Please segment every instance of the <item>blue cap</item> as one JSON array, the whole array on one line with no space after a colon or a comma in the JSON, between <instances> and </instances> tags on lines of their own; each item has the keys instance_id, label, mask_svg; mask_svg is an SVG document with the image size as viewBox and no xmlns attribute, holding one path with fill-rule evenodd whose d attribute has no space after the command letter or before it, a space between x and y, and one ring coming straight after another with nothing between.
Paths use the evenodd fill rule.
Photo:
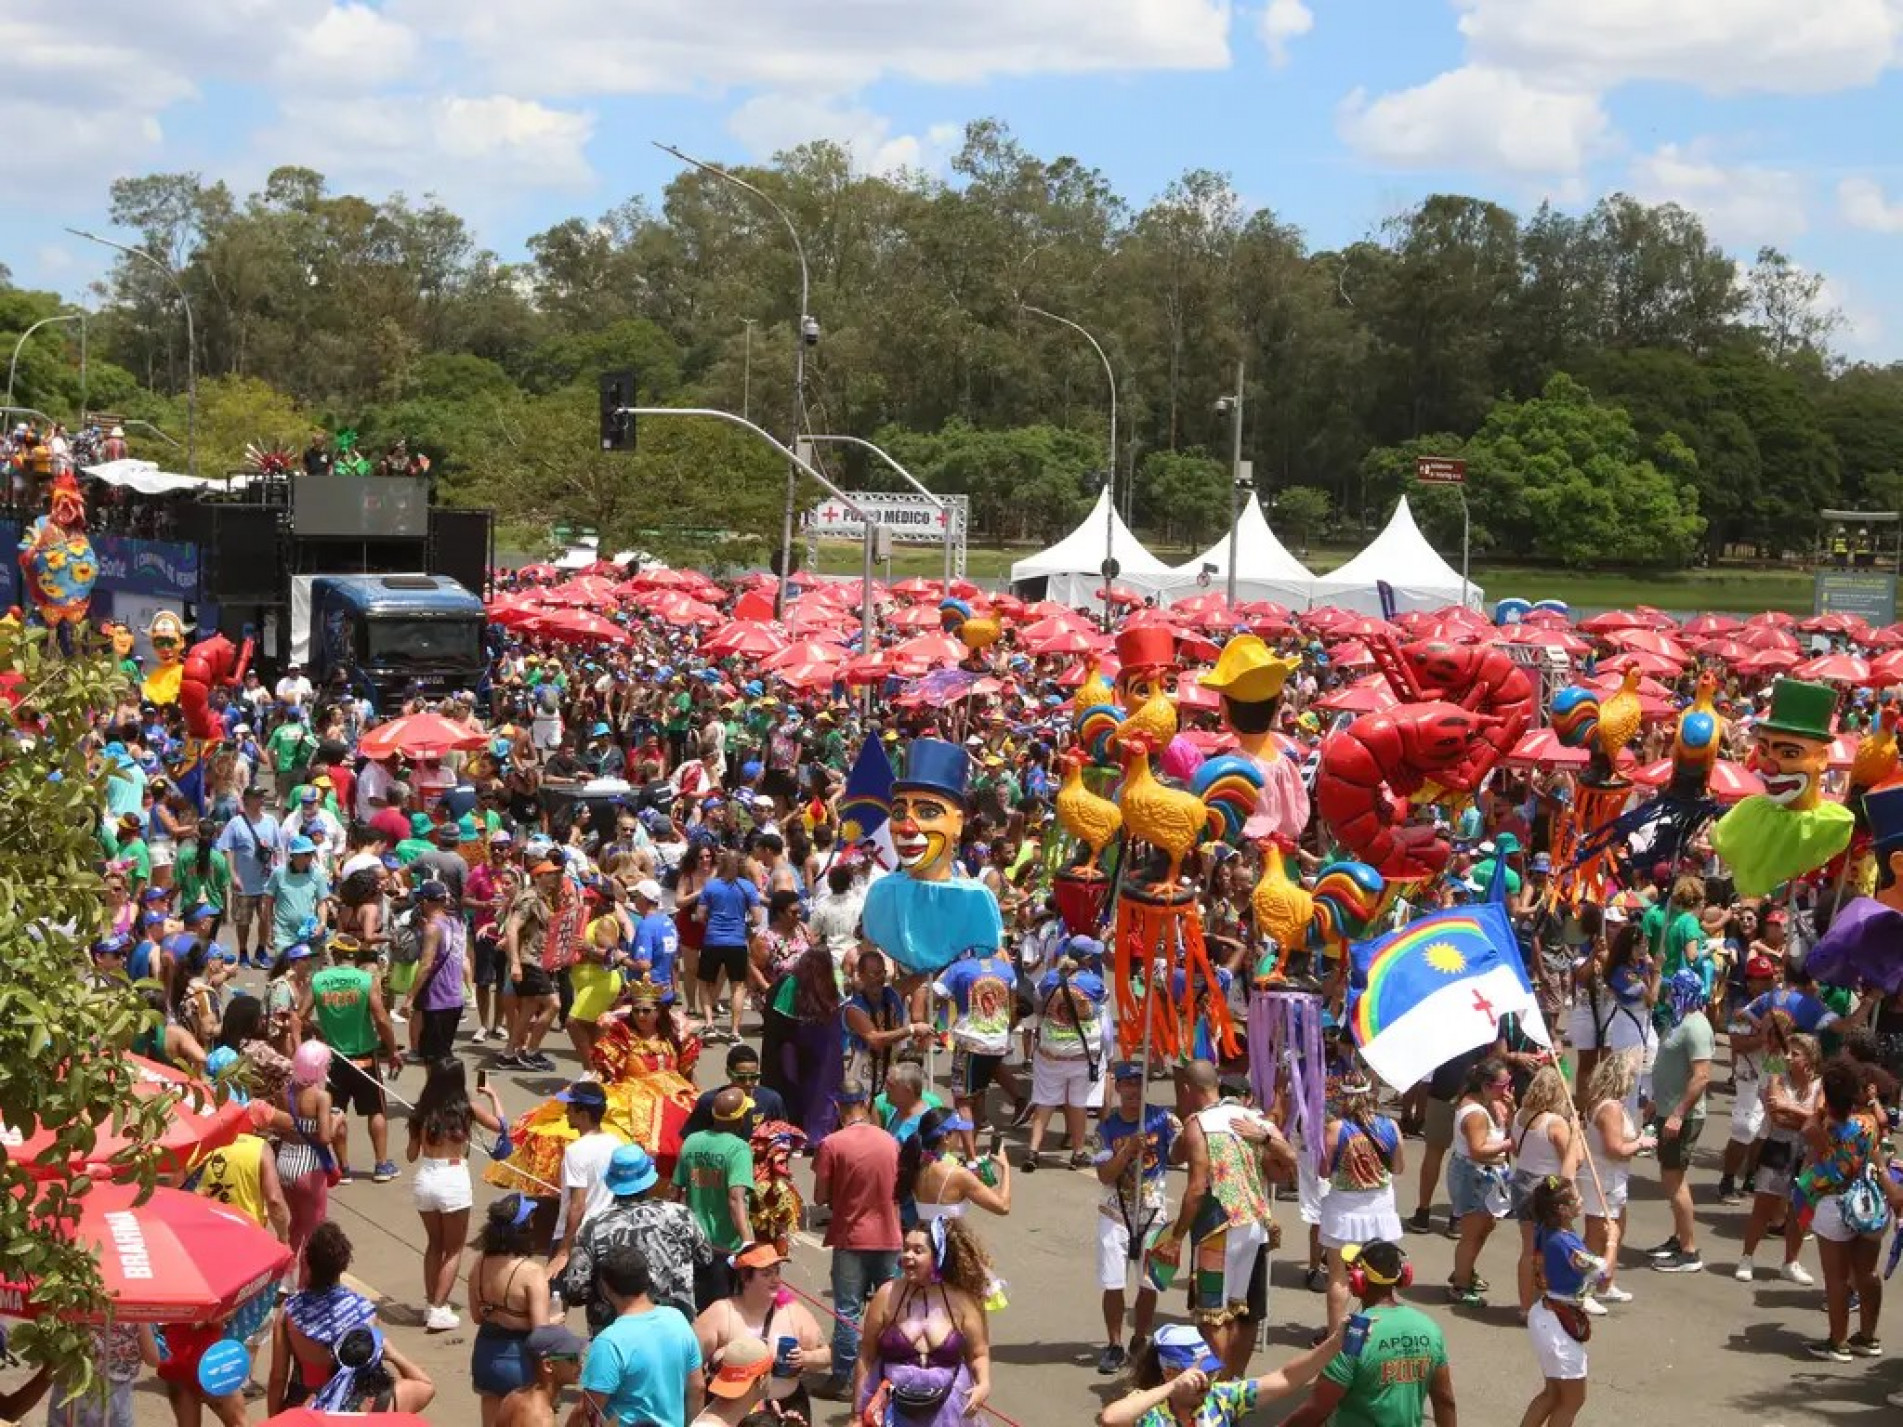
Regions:
<instances>
[{"instance_id":1,"label":"blue cap","mask_svg":"<svg viewBox=\"0 0 1903 1427\"><path fill-rule=\"evenodd\" d=\"M380 856L381 865L387 870L394 871L400 869L403 864L401 859L393 853L386 852Z\"/></svg>"},{"instance_id":2,"label":"blue cap","mask_svg":"<svg viewBox=\"0 0 1903 1427\"><path fill-rule=\"evenodd\" d=\"M1152 1342L1166 1375L1174 1376L1195 1367L1212 1374L1221 1371L1221 1362L1211 1351L1200 1330L1189 1324L1167 1324L1155 1330Z\"/></svg>"},{"instance_id":3,"label":"blue cap","mask_svg":"<svg viewBox=\"0 0 1903 1427\"><path fill-rule=\"evenodd\" d=\"M287 948L282 955L287 962L293 962L308 958L314 955L314 951L308 943L300 941Z\"/></svg>"},{"instance_id":4,"label":"blue cap","mask_svg":"<svg viewBox=\"0 0 1903 1427\"><path fill-rule=\"evenodd\" d=\"M446 883L436 879L429 879L417 886L415 894L418 901L446 902L450 900L450 893Z\"/></svg>"},{"instance_id":5,"label":"blue cap","mask_svg":"<svg viewBox=\"0 0 1903 1427\"><path fill-rule=\"evenodd\" d=\"M745 683L742 692L751 697L758 697L764 693L764 685L759 681L755 680Z\"/></svg>"},{"instance_id":6,"label":"blue cap","mask_svg":"<svg viewBox=\"0 0 1903 1427\"><path fill-rule=\"evenodd\" d=\"M299 798L302 803L313 804L319 800L319 790L313 786L307 785L300 790Z\"/></svg>"},{"instance_id":7,"label":"blue cap","mask_svg":"<svg viewBox=\"0 0 1903 1427\"><path fill-rule=\"evenodd\" d=\"M590 737L601 737L608 736L611 732L609 725L604 722L596 722L590 729Z\"/></svg>"},{"instance_id":8,"label":"blue cap","mask_svg":"<svg viewBox=\"0 0 1903 1427\"><path fill-rule=\"evenodd\" d=\"M963 747L940 739L921 737L913 739L907 750L904 771L893 783L894 791L916 791L937 792L962 805L966 801L970 770L970 757Z\"/></svg>"},{"instance_id":9,"label":"blue cap","mask_svg":"<svg viewBox=\"0 0 1903 1427\"><path fill-rule=\"evenodd\" d=\"M183 920L188 923L212 917L217 915L216 910L208 904L201 901L194 904L184 913Z\"/></svg>"},{"instance_id":10,"label":"blue cap","mask_svg":"<svg viewBox=\"0 0 1903 1427\"><path fill-rule=\"evenodd\" d=\"M742 773L743 781L751 782L759 777L763 770L762 764L757 760L748 760L742 766Z\"/></svg>"},{"instance_id":11,"label":"blue cap","mask_svg":"<svg viewBox=\"0 0 1903 1427\"><path fill-rule=\"evenodd\" d=\"M140 901L150 903L168 900L172 894L170 889L154 886L149 886L142 891Z\"/></svg>"},{"instance_id":12,"label":"blue cap","mask_svg":"<svg viewBox=\"0 0 1903 1427\"><path fill-rule=\"evenodd\" d=\"M604 1110L608 1104L605 1089L600 1082L589 1080L575 1082L555 1097L559 1103Z\"/></svg>"},{"instance_id":13,"label":"blue cap","mask_svg":"<svg viewBox=\"0 0 1903 1427\"><path fill-rule=\"evenodd\" d=\"M126 955L131 948L132 940L130 936L124 933L115 933L92 942L91 953L95 957L103 955Z\"/></svg>"},{"instance_id":14,"label":"blue cap","mask_svg":"<svg viewBox=\"0 0 1903 1427\"><path fill-rule=\"evenodd\" d=\"M1141 1080L1143 1076L1143 1069L1140 1063L1134 1061L1125 1060L1114 1063L1111 1070L1113 1080L1119 1082L1134 1080Z\"/></svg>"},{"instance_id":15,"label":"blue cap","mask_svg":"<svg viewBox=\"0 0 1903 1427\"><path fill-rule=\"evenodd\" d=\"M292 837L287 845L287 853L292 856L309 854L313 854L317 850L314 842L309 838L300 834Z\"/></svg>"},{"instance_id":16,"label":"blue cap","mask_svg":"<svg viewBox=\"0 0 1903 1427\"><path fill-rule=\"evenodd\" d=\"M1100 939L1084 936L1073 936L1066 941L1063 954L1084 958L1101 958L1105 953L1105 945Z\"/></svg>"},{"instance_id":17,"label":"blue cap","mask_svg":"<svg viewBox=\"0 0 1903 1427\"><path fill-rule=\"evenodd\" d=\"M162 925L167 919L164 912L146 912L141 919L141 925L148 927Z\"/></svg>"}]
</instances>

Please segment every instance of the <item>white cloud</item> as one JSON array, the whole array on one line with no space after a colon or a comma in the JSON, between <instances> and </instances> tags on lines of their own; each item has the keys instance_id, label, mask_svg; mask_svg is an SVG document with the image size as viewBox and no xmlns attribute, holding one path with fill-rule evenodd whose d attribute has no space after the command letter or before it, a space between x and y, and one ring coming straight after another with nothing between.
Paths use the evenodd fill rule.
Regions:
<instances>
[{"instance_id":1,"label":"white cloud","mask_svg":"<svg viewBox=\"0 0 1903 1427\"><path fill-rule=\"evenodd\" d=\"M1605 142L1610 123L1594 93L1541 87L1510 71L1471 65L1442 74L1420 86L1370 100L1362 89L1348 95L1337 118L1342 137L1363 156L1394 167L1440 169L1487 168L1522 175L1564 175L1577 169Z\"/></svg>"},{"instance_id":2,"label":"white cloud","mask_svg":"<svg viewBox=\"0 0 1903 1427\"><path fill-rule=\"evenodd\" d=\"M317 169L338 184L401 188L413 193L430 192L471 202L513 188L583 189L596 177L584 152L595 127L592 115L553 108L514 96L390 96L339 104L326 94L288 99L282 108L281 125L256 137L256 148L274 164L302 164Z\"/></svg>"},{"instance_id":3,"label":"white cloud","mask_svg":"<svg viewBox=\"0 0 1903 1427\"><path fill-rule=\"evenodd\" d=\"M1726 245L1748 249L1787 241L1806 232L1806 185L1799 173L1749 164L1724 165L1706 142L1686 145L1666 144L1633 160L1629 184L1634 196L1648 203L1673 202L1698 213L1713 236Z\"/></svg>"},{"instance_id":4,"label":"white cloud","mask_svg":"<svg viewBox=\"0 0 1903 1427\"><path fill-rule=\"evenodd\" d=\"M1500 66L1562 85L1606 89L1637 80L1689 84L1717 94L1756 90L1781 93L1817 93L1870 84L1898 59L1903 36L1903 6L1888 0L1577 0L1454 0L1471 62Z\"/></svg>"},{"instance_id":5,"label":"white cloud","mask_svg":"<svg viewBox=\"0 0 1903 1427\"><path fill-rule=\"evenodd\" d=\"M1825 278L1811 307L1820 314L1836 313L1842 320L1831 344L1853 359L1877 359L1895 354L1884 349L1885 324L1880 314L1864 302L1845 284Z\"/></svg>"},{"instance_id":6,"label":"white cloud","mask_svg":"<svg viewBox=\"0 0 1903 1427\"><path fill-rule=\"evenodd\" d=\"M1840 214L1853 227L1888 234L1903 233L1903 201L1891 200L1879 184L1866 177L1850 177L1840 182L1837 191Z\"/></svg>"},{"instance_id":7,"label":"white cloud","mask_svg":"<svg viewBox=\"0 0 1903 1427\"><path fill-rule=\"evenodd\" d=\"M452 42L499 87L535 97L659 93L747 87L783 92L850 93L883 78L962 84L1025 75L1223 68L1229 63L1230 0L906 0L703 0L686 12L675 0L621 0L607 7L594 0L540 0L533 8L532 37L526 37L520 0L389 0L385 14L423 33Z\"/></svg>"},{"instance_id":8,"label":"white cloud","mask_svg":"<svg viewBox=\"0 0 1903 1427\"><path fill-rule=\"evenodd\" d=\"M1291 42L1311 32L1314 25L1314 14L1304 0L1270 0L1259 21L1259 32L1273 64L1279 67L1289 62L1288 47Z\"/></svg>"},{"instance_id":9,"label":"white cloud","mask_svg":"<svg viewBox=\"0 0 1903 1427\"><path fill-rule=\"evenodd\" d=\"M354 92L373 90L413 75L420 46L415 32L365 4L346 3L332 5L316 22L300 32L279 59L278 72L285 82L307 85L313 75L321 76L326 87Z\"/></svg>"},{"instance_id":10,"label":"white cloud","mask_svg":"<svg viewBox=\"0 0 1903 1427\"><path fill-rule=\"evenodd\" d=\"M893 134L890 120L865 108L827 97L775 93L756 96L739 106L729 118L728 129L756 160L767 160L775 153L813 140L832 140L851 152L855 168L868 173L889 174L908 169L932 173L941 172L962 138L962 127L951 123L933 124L921 135Z\"/></svg>"}]
</instances>

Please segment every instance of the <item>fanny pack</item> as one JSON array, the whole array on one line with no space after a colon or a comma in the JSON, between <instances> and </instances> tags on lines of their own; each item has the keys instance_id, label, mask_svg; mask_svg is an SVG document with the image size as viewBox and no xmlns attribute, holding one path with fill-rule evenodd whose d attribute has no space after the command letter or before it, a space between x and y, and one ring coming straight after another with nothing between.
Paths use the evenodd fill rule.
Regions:
<instances>
[{"instance_id":1,"label":"fanny pack","mask_svg":"<svg viewBox=\"0 0 1903 1427\"><path fill-rule=\"evenodd\" d=\"M1580 1305L1555 1299L1549 1296L1545 1300L1547 1306L1569 1337L1582 1344L1588 1342L1591 1336L1591 1319Z\"/></svg>"},{"instance_id":2,"label":"fanny pack","mask_svg":"<svg viewBox=\"0 0 1903 1427\"><path fill-rule=\"evenodd\" d=\"M892 1384L888 1399L895 1420L902 1422L926 1422L932 1420L947 1401L956 1382L955 1375L937 1387L925 1387L913 1384Z\"/></svg>"}]
</instances>

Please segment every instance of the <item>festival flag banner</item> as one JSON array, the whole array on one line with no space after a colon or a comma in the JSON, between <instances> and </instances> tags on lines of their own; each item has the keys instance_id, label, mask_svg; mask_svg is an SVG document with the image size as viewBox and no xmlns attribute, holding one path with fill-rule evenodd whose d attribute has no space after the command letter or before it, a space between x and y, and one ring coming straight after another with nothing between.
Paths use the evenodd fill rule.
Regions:
<instances>
[{"instance_id":1,"label":"festival flag banner","mask_svg":"<svg viewBox=\"0 0 1903 1427\"><path fill-rule=\"evenodd\" d=\"M881 857L880 865L888 870L895 864L887 828L895 776L881 739L870 736L865 742L847 780L839 808L841 847L850 847L872 841Z\"/></svg>"},{"instance_id":2,"label":"festival flag banner","mask_svg":"<svg viewBox=\"0 0 1903 1427\"><path fill-rule=\"evenodd\" d=\"M1435 912L1375 941L1353 945L1349 1016L1353 1035L1370 1067L1391 1087L1411 1087L1448 1059L1495 1040L1501 1015L1517 1014L1522 1031L1541 1044L1551 1044L1504 905L1490 902Z\"/></svg>"}]
</instances>

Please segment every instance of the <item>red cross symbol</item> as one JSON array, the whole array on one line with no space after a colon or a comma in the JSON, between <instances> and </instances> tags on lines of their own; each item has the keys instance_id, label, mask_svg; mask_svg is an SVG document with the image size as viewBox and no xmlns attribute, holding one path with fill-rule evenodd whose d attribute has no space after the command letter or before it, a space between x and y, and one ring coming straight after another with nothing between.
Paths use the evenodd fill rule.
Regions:
<instances>
[{"instance_id":1,"label":"red cross symbol","mask_svg":"<svg viewBox=\"0 0 1903 1427\"><path fill-rule=\"evenodd\" d=\"M839 518L839 513L837 508L829 504L822 512L822 520L828 523L835 523Z\"/></svg>"},{"instance_id":2,"label":"red cross symbol","mask_svg":"<svg viewBox=\"0 0 1903 1427\"><path fill-rule=\"evenodd\" d=\"M942 509L937 513L935 523L940 527L946 526L947 521L947 515Z\"/></svg>"},{"instance_id":3,"label":"red cross symbol","mask_svg":"<svg viewBox=\"0 0 1903 1427\"><path fill-rule=\"evenodd\" d=\"M1485 998L1480 989L1476 987L1473 991L1473 1008L1488 1018L1490 1022L1495 1020L1492 1003Z\"/></svg>"}]
</instances>

